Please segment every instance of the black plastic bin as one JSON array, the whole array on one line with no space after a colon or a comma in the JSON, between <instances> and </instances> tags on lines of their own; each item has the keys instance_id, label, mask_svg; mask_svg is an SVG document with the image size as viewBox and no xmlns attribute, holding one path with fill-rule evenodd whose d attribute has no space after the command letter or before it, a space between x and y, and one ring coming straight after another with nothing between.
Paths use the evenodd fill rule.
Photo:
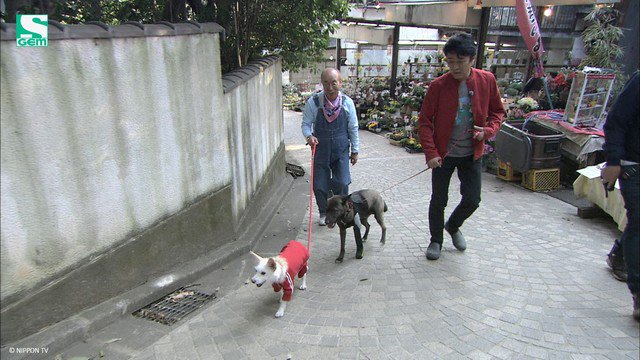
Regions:
<instances>
[{"instance_id":1,"label":"black plastic bin","mask_svg":"<svg viewBox=\"0 0 640 360\"><path fill-rule=\"evenodd\" d=\"M532 169L545 169L558 167L561 159L561 142L564 137L563 133L542 124L532 121L527 122L523 121L518 121L504 122L496 136L495 147L497 158L504 162L509 164L515 171L522 172Z\"/></svg>"}]
</instances>

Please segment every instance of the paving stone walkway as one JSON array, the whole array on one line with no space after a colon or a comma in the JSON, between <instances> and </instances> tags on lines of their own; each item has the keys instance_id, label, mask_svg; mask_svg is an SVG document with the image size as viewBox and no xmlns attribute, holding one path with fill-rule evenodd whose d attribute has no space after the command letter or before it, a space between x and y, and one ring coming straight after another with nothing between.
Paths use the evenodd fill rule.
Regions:
<instances>
[{"instance_id":1,"label":"paving stone walkway","mask_svg":"<svg viewBox=\"0 0 640 360\"><path fill-rule=\"evenodd\" d=\"M353 234L348 232L346 256L343 264L334 264L339 248L339 230L314 225L307 291L295 291L284 318L274 319L279 297L269 288L258 288L251 283L243 284L135 354L134 359L455 359L639 359L639 325L631 317L631 297L625 285L612 278L604 259L618 233L615 224L603 219L581 219L576 216L576 208L544 194L531 192L515 184L504 182L489 174L483 174L482 206L461 228L469 244L465 253L457 252L446 234L442 257L436 262L424 258L429 234L427 217L431 174L427 172L383 193L388 206L386 246L379 245L380 229L374 220L363 260L356 260ZM382 190L424 169L424 157L393 146L382 136L361 130L360 162L352 168L353 181L350 190L369 188ZM288 161L309 166L309 149L303 146L299 128L301 114L286 111L285 122ZM459 201L458 180L453 176L447 215ZM299 224L298 240L307 244L306 224ZM281 239L281 243L263 251L274 254L290 239ZM248 280L251 270L249 265L242 275Z\"/></svg>"}]
</instances>

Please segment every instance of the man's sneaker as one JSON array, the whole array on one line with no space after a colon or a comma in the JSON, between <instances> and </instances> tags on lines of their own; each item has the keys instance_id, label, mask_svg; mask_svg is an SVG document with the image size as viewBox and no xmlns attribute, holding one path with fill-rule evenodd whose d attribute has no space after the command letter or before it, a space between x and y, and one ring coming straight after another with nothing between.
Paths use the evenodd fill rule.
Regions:
<instances>
[{"instance_id":1,"label":"man's sneaker","mask_svg":"<svg viewBox=\"0 0 640 360\"><path fill-rule=\"evenodd\" d=\"M442 244L434 242L431 242L428 247L426 253L426 258L429 260L436 260L440 258Z\"/></svg>"},{"instance_id":2,"label":"man's sneaker","mask_svg":"<svg viewBox=\"0 0 640 360\"><path fill-rule=\"evenodd\" d=\"M453 244L459 251L465 251L467 246L466 241L463 236L460 230L453 234L449 231L448 227L448 223L449 222L445 223L445 230L451 235Z\"/></svg>"},{"instance_id":3,"label":"man's sneaker","mask_svg":"<svg viewBox=\"0 0 640 360\"><path fill-rule=\"evenodd\" d=\"M640 321L640 293L633 295L633 317L638 321Z\"/></svg>"},{"instance_id":4,"label":"man's sneaker","mask_svg":"<svg viewBox=\"0 0 640 360\"><path fill-rule=\"evenodd\" d=\"M326 217L325 215L321 215L318 221L318 224L321 226L326 226Z\"/></svg>"},{"instance_id":5,"label":"man's sneaker","mask_svg":"<svg viewBox=\"0 0 640 360\"><path fill-rule=\"evenodd\" d=\"M626 270L621 246L617 238L610 252L607 257L606 261L607 265L611 268L614 278L620 281L625 282L627 281L627 274Z\"/></svg>"}]
</instances>

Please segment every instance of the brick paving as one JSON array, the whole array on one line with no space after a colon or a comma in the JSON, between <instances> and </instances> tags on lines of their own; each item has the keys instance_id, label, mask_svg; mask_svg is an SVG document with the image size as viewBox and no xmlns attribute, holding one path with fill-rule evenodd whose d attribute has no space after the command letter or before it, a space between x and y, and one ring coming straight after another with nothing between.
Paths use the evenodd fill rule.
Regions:
<instances>
[{"instance_id":1,"label":"brick paving","mask_svg":"<svg viewBox=\"0 0 640 360\"><path fill-rule=\"evenodd\" d=\"M191 317L173 326L171 330L134 350L117 352L122 358L147 359L564 359L639 359L639 326L631 317L631 297L625 284L614 280L607 268L605 257L618 232L614 223L603 219L579 219L575 207L541 193L536 193L483 173L482 205L461 229L469 244L465 253L457 252L446 234L442 255L438 261L427 261L424 254L429 238L427 216L431 175L428 171L383 193L389 209L385 216L387 227L387 245L379 244L380 228L371 220L371 233L365 247L364 259L356 260L352 231L348 232L345 260L342 264L334 264L339 248L339 230L314 225L307 291L295 291L284 318L275 319L279 296L269 288L258 288L251 283L243 284ZM424 169L424 157L393 146L382 136L361 130L360 162L352 168L353 181L350 190L369 188L382 190ZM301 114L286 111L285 125L288 161L308 166L309 149L302 146L299 131ZM459 200L458 181L453 176L447 216ZM298 240L306 244L308 223L299 224ZM288 239L282 239L265 252L275 254ZM242 271L243 278L249 278L251 266Z\"/></svg>"}]
</instances>

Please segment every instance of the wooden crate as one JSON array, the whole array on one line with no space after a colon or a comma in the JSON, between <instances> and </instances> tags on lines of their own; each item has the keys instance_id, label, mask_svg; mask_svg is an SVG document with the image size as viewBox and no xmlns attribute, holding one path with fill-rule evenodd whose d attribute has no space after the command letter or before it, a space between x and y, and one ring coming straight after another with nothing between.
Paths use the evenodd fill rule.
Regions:
<instances>
[{"instance_id":1,"label":"wooden crate","mask_svg":"<svg viewBox=\"0 0 640 360\"><path fill-rule=\"evenodd\" d=\"M528 189L535 191L544 191L553 190L558 188L560 183L560 168L553 168L551 169L535 169L527 171L522 174L522 186Z\"/></svg>"},{"instance_id":2,"label":"wooden crate","mask_svg":"<svg viewBox=\"0 0 640 360\"><path fill-rule=\"evenodd\" d=\"M521 174L518 172L514 171L512 167L507 163L503 162L499 159L496 161L498 162L497 177L503 180L510 181L520 181L521 179Z\"/></svg>"}]
</instances>

